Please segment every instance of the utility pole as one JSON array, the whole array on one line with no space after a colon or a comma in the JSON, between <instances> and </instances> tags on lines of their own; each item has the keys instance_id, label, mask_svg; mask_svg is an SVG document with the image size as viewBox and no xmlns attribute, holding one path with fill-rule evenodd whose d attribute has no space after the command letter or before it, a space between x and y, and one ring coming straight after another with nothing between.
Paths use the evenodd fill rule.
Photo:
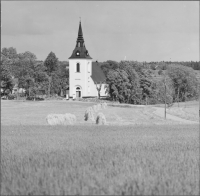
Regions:
<instances>
[{"instance_id":1,"label":"utility pole","mask_svg":"<svg viewBox=\"0 0 200 196\"><path fill-rule=\"evenodd\" d=\"M199 85L199 132L200 130L200 83Z\"/></svg>"},{"instance_id":2,"label":"utility pole","mask_svg":"<svg viewBox=\"0 0 200 196\"><path fill-rule=\"evenodd\" d=\"M166 73L164 73L164 81L163 79L164 83L164 93L165 95L164 94L165 98L165 106L164 115L166 120Z\"/></svg>"},{"instance_id":3,"label":"utility pole","mask_svg":"<svg viewBox=\"0 0 200 196\"><path fill-rule=\"evenodd\" d=\"M165 90L165 120L166 118L166 74L165 76L164 82Z\"/></svg>"}]
</instances>

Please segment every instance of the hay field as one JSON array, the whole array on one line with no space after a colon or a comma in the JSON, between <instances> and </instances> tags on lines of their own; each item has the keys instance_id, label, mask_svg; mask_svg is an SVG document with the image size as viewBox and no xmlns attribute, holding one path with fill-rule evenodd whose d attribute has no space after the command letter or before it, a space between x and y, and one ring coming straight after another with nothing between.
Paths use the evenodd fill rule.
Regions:
<instances>
[{"instance_id":1,"label":"hay field","mask_svg":"<svg viewBox=\"0 0 200 196\"><path fill-rule=\"evenodd\" d=\"M76 194L83 195L126 195L198 195L199 191L199 136L198 125L180 125L159 123L161 124L150 123L151 119L147 114L152 112L150 107L146 110L141 108L137 109L108 107L104 112L112 126L98 126L89 122L84 122L84 110L93 103L65 102L2 102L1 129L1 195L72 195ZM68 112L77 115L79 123L74 126L48 126L44 119L47 114L50 113L64 113ZM138 122L146 121L146 123L136 125L136 118ZM128 125L129 120L131 120L131 116L135 119ZM120 121L121 117L121 122L117 126L116 120ZM159 121L159 118L155 117L154 121ZM139 116L144 117L146 119L139 119Z\"/></svg>"},{"instance_id":2,"label":"hay field","mask_svg":"<svg viewBox=\"0 0 200 196\"><path fill-rule=\"evenodd\" d=\"M178 104L179 103L174 103L174 105L168 109L167 108L167 113L172 115L177 116L183 119L199 122L199 101L191 101L187 102L182 102ZM160 106L164 108L164 105L160 105Z\"/></svg>"},{"instance_id":3,"label":"hay field","mask_svg":"<svg viewBox=\"0 0 200 196\"><path fill-rule=\"evenodd\" d=\"M76 102L70 101L45 101L37 102L39 101L34 102L28 101L24 102L20 101L11 101L3 100L1 106L1 123L4 125L47 125L45 118L48 114L53 113L58 114L71 113L76 115L77 119L77 124L82 125L94 125L94 123L84 121L84 115L85 111L89 106L93 106L95 103ZM163 120L165 118L154 115L155 108L151 106L143 107L131 107L133 108L115 107L110 106L106 109L101 110L98 112L103 112L106 118L108 125L135 125L164 124L168 125L169 124L175 124L179 123L169 120Z\"/></svg>"}]
</instances>

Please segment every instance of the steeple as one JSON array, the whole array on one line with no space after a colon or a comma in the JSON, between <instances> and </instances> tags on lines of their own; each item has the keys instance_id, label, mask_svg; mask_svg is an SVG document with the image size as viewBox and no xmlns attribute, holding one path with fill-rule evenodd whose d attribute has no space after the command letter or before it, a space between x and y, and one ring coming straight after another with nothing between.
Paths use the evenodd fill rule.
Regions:
<instances>
[{"instance_id":1,"label":"steeple","mask_svg":"<svg viewBox=\"0 0 200 196\"><path fill-rule=\"evenodd\" d=\"M82 30L81 23L80 21L79 26L78 35L76 47L80 47L79 46L80 43L80 46L84 46L84 42Z\"/></svg>"},{"instance_id":2,"label":"steeple","mask_svg":"<svg viewBox=\"0 0 200 196\"><path fill-rule=\"evenodd\" d=\"M77 42L78 40L83 41L81 40L85 41L83 39L83 33L82 32L81 21L79 24L79 28Z\"/></svg>"},{"instance_id":3,"label":"steeple","mask_svg":"<svg viewBox=\"0 0 200 196\"><path fill-rule=\"evenodd\" d=\"M89 54L85 46L84 41L82 29L81 22L81 20L79 24L78 35L75 48L73 51L73 52L70 58L68 59L81 58L88 59L92 59L89 55Z\"/></svg>"}]
</instances>

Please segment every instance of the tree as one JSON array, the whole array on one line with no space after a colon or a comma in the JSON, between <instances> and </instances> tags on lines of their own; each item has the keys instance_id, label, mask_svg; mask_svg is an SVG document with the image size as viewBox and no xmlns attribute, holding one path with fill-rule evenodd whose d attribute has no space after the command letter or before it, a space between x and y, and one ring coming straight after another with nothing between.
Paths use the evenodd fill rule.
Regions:
<instances>
[{"instance_id":1,"label":"tree","mask_svg":"<svg viewBox=\"0 0 200 196\"><path fill-rule=\"evenodd\" d=\"M57 72L58 66L58 59L54 53L52 52L51 51L44 62L44 65L46 68L47 73L49 81L48 92L48 96L50 96L51 88L52 75L56 70Z\"/></svg>"},{"instance_id":2,"label":"tree","mask_svg":"<svg viewBox=\"0 0 200 196\"><path fill-rule=\"evenodd\" d=\"M131 84L129 82L128 75L125 71L120 69L115 69L117 70L111 70L108 72L106 81L108 85L108 92L113 100L119 100L120 104L122 102L124 102L128 99L130 92L130 88Z\"/></svg>"},{"instance_id":3,"label":"tree","mask_svg":"<svg viewBox=\"0 0 200 196\"><path fill-rule=\"evenodd\" d=\"M18 54L18 59L19 59L16 65L15 77L18 78L18 87L21 88L26 89L25 94L29 96L34 96L35 98L40 89L44 89L46 88L47 78L48 80L47 76L46 71L45 73L46 68L43 63L44 62L38 61L37 62L37 57L32 53L28 51L26 51L26 52Z\"/></svg>"},{"instance_id":4,"label":"tree","mask_svg":"<svg viewBox=\"0 0 200 196\"><path fill-rule=\"evenodd\" d=\"M36 97L37 93L38 95L41 90L46 90L47 88L48 77L46 72L45 71L46 69L43 63L41 62L35 62L37 63L33 64L31 68L32 70L33 75L32 76L32 84L30 88L30 94L34 96L35 97Z\"/></svg>"},{"instance_id":5,"label":"tree","mask_svg":"<svg viewBox=\"0 0 200 196\"><path fill-rule=\"evenodd\" d=\"M16 78L18 78L18 87L26 90L26 95L29 95L30 97L31 89L31 88L34 84L34 71L33 67L35 66L37 57L32 53L28 51L27 51L23 53L19 53L18 56L19 59L16 66L15 77Z\"/></svg>"},{"instance_id":6,"label":"tree","mask_svg":"<svg viewBox=\"0 0 200 196\"><path fill-rule=\"evenodd\" d=\"M136 63L135 62L123 61L122 60L119 64L119 68L127 73L128 77L128 78L130 85L129 93L126 100L127 103L131 103L136 104L141 103L141 93L142 93L140 85L140 78L138 74L135 69L136 65L135 67Z\"/></svg>"},{"instance_id":7,"label":"tree","mask_svg":"<svg viewBox=\"0 0 200 196\"><path fill-rule=\"evenodd\" d=\"M100 93L102 86L103 82L100 81L99 83L95 82L96 88L98 92L98 99L100 99Z\"/></svg>"},{"instance_id":8,"label":"tree","mask_svg":"<svg viewBox=\"0 0 200 196\"><path fill-rule=\"evenodd\" d=\"M173 96L174 100L177 98L178 101L183 101L189 96L193 97L196 96L197 92L197 88L198 82L193 69L189 67L183 66L184 65L170 64L172 65L168 65L167 72L168 75L171 79L172 80L175 91L176 98L175 96L174 98Z\"/></svg>"},{"instance_id":9,"label":"tree","mask_svg":"<svg viewBox=\"0 0 200 196\"><path fill-rule=\"evenodd\" d=\"M2 94L6 94L7 96L11 91L12 93L12 91L14 84L12 77L8 69L5 64L1 64L1 89L3 90Z\"/></svg>"},{"instance_id":10,"label":"tree","mask_svg":"<svg viewBox=\"0 0 200 196\"><path fill-rule=\"evenodd\" d=\"M101 63L100 62L100 66L105 75L106 77L108 73L110 70L115 70L119 68L119 63L115 61L109 60L108 61Z\"/></svg>"},{"instance_id":11,"label":"tree","mask_svg":"<svg viewBox=\"0 0 200 196\"><path fill-rule=\"evenodd\" d=\"M18 56L16 49L12 47L8 47L10 48L2 48L1 57L1 61L2 65L6 65L7 69L12 77L13 75L14 77L16 70L17 67L16 66L19 59Z\"/></svg>"},{"instance_id":12,"label":"tree","mask_svg":"<svg viewBox=\"0 0 200 196\"><path fill-rule=\"evenodd\" d=\"M63 62L59 62L58 71L56 73L58 77L57 78L57 87L59 91L58 92L59 95L63 96L65 90L66 92L67 88L68 84L69 86L69 75L68 62L64 63Z\"/></svg>"},{"instance_id":13,"label":"tree","mask_svg":"<svg viewBox=\"0 0 200 196\"><path fill-rule=\"evenodd\" d=\"M13 82L14 74L14 70L15 72L14 66L16 63L18 59L17 53L15 48L11 47L9 48L2 48L1 55L1 89L3 90L3 94L8 94L13 91L12 90L14 86L14 80Z\"/></svg>"}]
</instances>

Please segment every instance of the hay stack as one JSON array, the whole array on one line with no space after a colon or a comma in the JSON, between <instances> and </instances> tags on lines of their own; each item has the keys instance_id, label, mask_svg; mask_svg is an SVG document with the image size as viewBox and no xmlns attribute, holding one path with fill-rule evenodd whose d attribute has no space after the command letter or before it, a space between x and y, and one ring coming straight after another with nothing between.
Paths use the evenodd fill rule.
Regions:
<instances>
[{"instance_id":1,"label":"hay stack","mask_svg":"<svg viewBox=\"0 0 200 196\"><path fill-rule=\"evenodd\" d=\"M107 105L104 101L104 103L101 103L101 108L104 109L108 106Z\"/></svg>"},{"instance_id":2,"label":"hay stack","mask_svg":"<svg viewBox=\"0 0 200 196\"><path fill-rule=\"evenodd\" d=\"M101 104L97 104L97 110L101 110Z\"/></svg>"},{"instance_id":3,"label":"hay stack","mask_svg":"<svg viewBox=\"0 0 200 196\"><path fill-rule=\"evenodd\" d=\"M76 120L76 116L73 114L67 113L66 112L65 117L66 120L71 122L71 124L75 124L77 119Z\"/></svg>"},{"instance_id":4,"label":"hay stack","mask_svg":"<svg viewBox=\"0 0 200 196\"><path fill-rule=\"evenodd\" d=\"M94 116L94 112L92 107L88 107L85 112L84 119L85 117L85 121L86 121L90 120L95 121Z\"/></svg>"},{"instance_id":5,"label":"hay stack","mask_svg":"<svg viewBox=\"0 0 200 196\"><path fill-rule=\"evenodd\" d=\"M92 109L93 109L94 112L97 112L98 110L97 105L93 105Z\"/></svg>"},{"instance_id":6,"label":"hay stack","mask_svg":"<svg viewBox=\"0 0 200 196\"><path fill-rule=\"evenodd\" d=\"M96 124L99 125L105 125L106 123L106 119L104 114L102 113L98 113L96 120Z\"/></svg>"},{"instance_id":7,"label":"hay stack","mask_svg":"<svg viewBox=\"0 0 200 196\"><path fill-rule=\"evenodd\" d=\"M47 123L50 125L71 125L75 124L76 120L76 116L72 114L68 113L64 114L49 114L46 118Z\"/></svg>"}]
</instances>

